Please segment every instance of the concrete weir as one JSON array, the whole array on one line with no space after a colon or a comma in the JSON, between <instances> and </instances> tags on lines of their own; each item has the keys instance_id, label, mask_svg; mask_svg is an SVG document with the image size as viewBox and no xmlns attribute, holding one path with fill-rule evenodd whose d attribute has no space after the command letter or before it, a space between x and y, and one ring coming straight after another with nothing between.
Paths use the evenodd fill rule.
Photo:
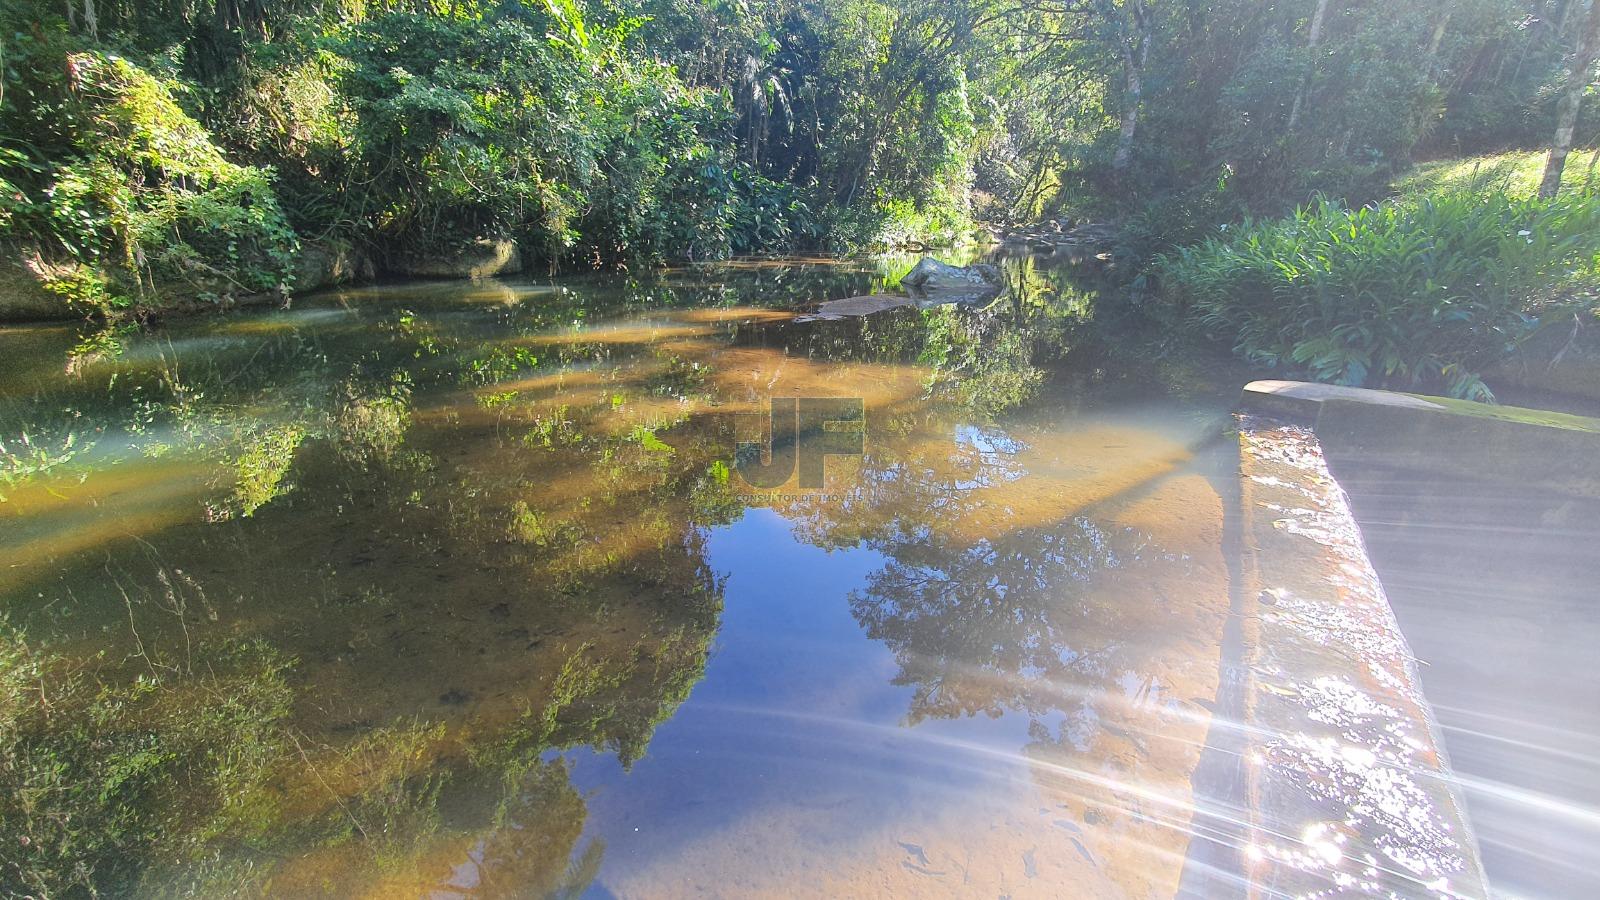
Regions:
<instances>
[{"instance_id":1,"label":"concrete weir","mask_svg":"<svg viewBox=\"0 0 1600 900\"><path fill-rule=\"evenodd\" d=\"M1264 391L1269 402L1252 404L1248 388L1246 410L1239 420L1242 554L1240 578L1242 738L1234 738L1242 758L1237 788L1243 795L1227 805L1240 811L1238 875L1247 895L1279 897L1381 896L1484 897L1488 893L1474 837L1410 651L1367 554L1346 496L1326 465L1317 434L1303 423L1317 408L1282 403L1282 390ZM1373 401L1405 411L1415 398L1389 394Z\"/></svg>"}]
</instances>

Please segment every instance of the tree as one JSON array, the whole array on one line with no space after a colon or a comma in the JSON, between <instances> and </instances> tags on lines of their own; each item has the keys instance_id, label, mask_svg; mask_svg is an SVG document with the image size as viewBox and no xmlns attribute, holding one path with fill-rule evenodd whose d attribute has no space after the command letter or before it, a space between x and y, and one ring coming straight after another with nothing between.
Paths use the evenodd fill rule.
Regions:
<instances>
[{"instance_id":1,"label":"tree","mask_svg":"<svg viewBox=\"0 0 1600 900\"><path fill-rule=\"evenodd\" d=\"M1594 0L1590 5L1585 22L1578 36L1575 53L1558 107L1557 124L1539 192L1540 197L1549 199L1558 193L1566 160L1570 152L1583 95L1592 82L1595 62L1600 53L1600 0Z\"/></svg>"},{"instance_id":2,"label":"tree","mask_svg":"<svg viewBox=\"0 0 1600 900\"><path fill-rule=\"evenodd\" d=\"M1117 7L1109 3L1099 3L1102 15L1115 20L1118 26L1117 43L1126 85L1118 141L1112 161L1112 170L1119 175L1129 167L1143 99L1143 80L1153 34L1153 25L1150 13L1141 0L1134 0L1126 4L1127 16L1123 16Z\"/></svg>"},{"instance_id":3,"label":"tree","mask_svg":"<svg viewBox=\"0 0 1600 900\"><path fill-rule=\"evenodd\" d=\"M1303 104L1314 74L1316 65L1316 55L1322 32L1329 0L1318 0L1309 28L1307 43L1307 66L1299 88L1294 97L1286 129L1291 135L1294 131L1299 120Z\"/></svg>"}]
</instances>

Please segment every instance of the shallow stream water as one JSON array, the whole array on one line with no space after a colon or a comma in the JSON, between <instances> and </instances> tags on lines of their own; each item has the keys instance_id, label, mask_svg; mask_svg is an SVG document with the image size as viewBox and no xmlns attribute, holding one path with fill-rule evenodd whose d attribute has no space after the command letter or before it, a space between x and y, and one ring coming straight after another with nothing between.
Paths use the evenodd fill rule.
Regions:
<instances>
[{"instance_id":1,"label":"shallow stream water","mask_svg":"<svg viewBox=\"0 0 1600 900\"><path fill-rule=\"evenodd\" d=\"M1195 777L1216 705L1230 595L1225 518L1236 476L1228 415L1246 374L1116 347L1073 278L1029 262L1008 264L1009 291L979 307L904 308L842 321L795 321L818 302L882 290L905 264L791 259L692 267L642 277L375 286L298 300L292 309L99 330L80 326L5 327L0 365L0 608L5 609L5 696L25 757L12 770L7 886L86 862L95 881L149 893L469 897L566 895L1171 896L1178 888L1194 832Z\"/></svg>"}]
</instances>

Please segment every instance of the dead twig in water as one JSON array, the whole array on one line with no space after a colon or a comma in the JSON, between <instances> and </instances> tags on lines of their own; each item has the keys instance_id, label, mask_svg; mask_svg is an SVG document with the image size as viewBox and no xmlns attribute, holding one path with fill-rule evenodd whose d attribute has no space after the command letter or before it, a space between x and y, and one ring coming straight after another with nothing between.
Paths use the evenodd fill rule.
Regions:
<instances>
[{"instance_id":1,"label":"dead twig in water","mask_svg":"<svg viewBox=\"0 0 1600 900\"><path fill-rule=\"evenodd\" d=\"M152 677L159 677L154 662L146 651L143 641L136 628L135 615L131 598L121 584L119 579L111 572L109 553L104 570L124 600L130 623L130 631L134 639L137 651L136 655L145 661Z\"/></svg>"},{"instance_id":2,"label":"dead twig in water","mask_svg":"<svg viewBox=\"0 0 1600 900\"><path fill-rule=\"evenodd\" d=\"M289 735L307 768L327 792L344 813L364 839L370 841L370 836L360 821L353 813L343 799L327 782L313 763L304 749L297 734L290 730Z\"/></svg>"}]
</instances>

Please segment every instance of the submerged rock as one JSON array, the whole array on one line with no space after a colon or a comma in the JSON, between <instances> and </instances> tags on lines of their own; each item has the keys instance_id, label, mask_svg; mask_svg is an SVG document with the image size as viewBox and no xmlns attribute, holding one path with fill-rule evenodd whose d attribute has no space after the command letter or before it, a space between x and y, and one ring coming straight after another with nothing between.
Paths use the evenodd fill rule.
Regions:
<instances>
[{"instance_id":1,"label":"submerged rock","mask_svg":"<svg viewBox=\"0 0 1600 900\"><path fill-rule=\"evenodd\" d=\"M891 309L915 305L914 301L906 296L890 294L872 294L822 302L815 312L796 317L796 321L822 321L864 316Z\"/></svg>"},{"instance_id":2,"label":"submerged rock","mask_svg":"<svg viewBox=\"0 0 1600 900\"><path fill-rule=\"evenodd\" d=\"M955 303L980 303L996 296L1003 290L1004 282L999 270L994 265L980 264L963 267L950 265L928 257L922 259L900 282L907 294L870 294L827 301L819 305L815 311L796 317L796 321L822 321L865 316L904 307L929 307Z\"/></svg>"}]
</instances>

